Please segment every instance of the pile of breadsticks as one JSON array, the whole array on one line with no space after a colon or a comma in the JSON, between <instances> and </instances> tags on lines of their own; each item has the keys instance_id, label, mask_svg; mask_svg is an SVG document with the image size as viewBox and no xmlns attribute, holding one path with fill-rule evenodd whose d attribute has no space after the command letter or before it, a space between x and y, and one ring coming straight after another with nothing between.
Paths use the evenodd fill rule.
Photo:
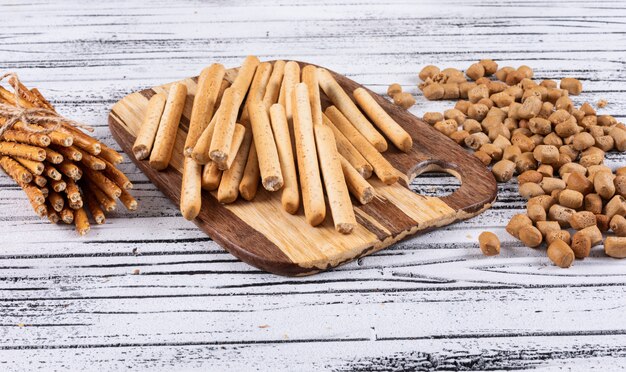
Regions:
<instances>
[{"instance_id":1,"label":"pile of breadsticks","mask_svg":"<svg viewBox=\"0 0 626 372\"><path fill-rule=\"evenodd\" d=\"M35 212L41 217L47 217L53 224L61 221L67 224L75 224L77 232L81 235L86 234L90 228L87 209L97 225L105 222L105 212L110 212L116 209L116 200L120 199L127 209L135 210L138 204L128 191L132 186L131 182L115 165L121 163L123 159L120 154L66 122L55 112L54 108L41 94L37 89L27 89L13 74L8 81L15 92L11 92L0 85L0 103L4 112L11 111L18 112L26 118L30 116L37 117L37 124L15 121L14 117L6 113L0 115L0 126L4 130L0 137L0 166L25 192ZM16 123L7 128L7 122L12 120ZM51 118L50 123L45 120L46 114Z\"/></svg>"},{"instance_id":2,"label":"pile of breadsticks","mask_svg":"<svg viewBox=\"0 0 626 372\"><path fill-rule=\"evenodd\" d=\"M201 190L217 191L216 196L221 203L232 203L241 195L244 200L254 200L259 182L270 192L282 191L281 200L284 210L291 214L298 213L301 200L307 222L314 227L324 221L326 212L325 191L336 230L342 233L351 233L356 225L350 193L363 205L373 199L375 191L366 180L374 173L384 184L392 184L398 181L399 173L381 154L389 148L383 133L396 147L405 152L412 148L412 140L409 134L388 115L365 89L357 88L352 93L356 104L327 70L309 65L301 69L298 63L281 61L261 63L256 57L249 56L245 60L231 86L224 80L225 70L221 64L214 64L203 70L199 78L184 148L184 165L180 208L184 218L194 219L201 209ZM157 94L151 98L133 149L136 159L149 159L150 165L159 171L169 165L186 96L186 85L175 83L170 88L168 96ZM320 88L334 104L322 112Z\"/></svg>"}]
</instances>

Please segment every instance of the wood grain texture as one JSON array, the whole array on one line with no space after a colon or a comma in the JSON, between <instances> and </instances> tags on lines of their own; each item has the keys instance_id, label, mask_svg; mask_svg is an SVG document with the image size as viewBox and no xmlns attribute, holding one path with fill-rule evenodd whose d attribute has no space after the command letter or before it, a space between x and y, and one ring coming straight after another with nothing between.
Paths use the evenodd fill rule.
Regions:
<instances>
[{"instance_id":1,"label":"wood grain texture","mask_svg":"<svg viewBox=\"0 0 626 372\"><path fill-rule=\"evenodd\" d=\"M401 242L385 250L313 277L285 278L261 272L231 256L179 214L178 209L128 159L120 166L133 181L140 208L137 214L119 210L85 239L76 236L71 227L51 225L34 217L21 190L0 174L0 227L3 242L0 257L0 369L8 371L39 370L245 370L300 371L481 369L611 371L623 369L626 347L624 316L625 279L624 262L605 257L601 245L567 271L552 267L543 250L526 249L503 230L507 220L525 207L514 183L499 186L497 202L479 218L471 219ZM393 81L417 96L417 104L409 110L416 116L450 107L450 103L425 101L417 89L417 72L427 64L464 68L479 58L493 57L502 65L531 65L537 78L581 77L585 92L573 98L575 105L604 98L610 103L602 112L626 121L624 51L626 4L621 1L437 1L411 2L400 0L344 2L284 1L271 4L259 1L118 1L97 2L40 0L36 2L0 1L0 69L18 71L27 85L39 86L64 115L95 125L95 136L119 150L108 129L107 116L112 105L128 93L182 79L214 60L235 67L250 52L264 59L303 60L330 67L382 95ZM459 188L457 179L428 172L417 177L410 187L421 195L442 196ZM485 259L478 250L476 238L485 229L495 232L502 240L501 256ZM605 163L613 168L626 165L624 155L610 153Z\"/></svg>"},{"instance_id":2,"label":"wood grain texture","mask_svg":"<svg viewBox=\"0 0 626 372\"><path fill-rule=\"evenodd\" d=\"M359 223L351 235L336 233L330 217L320 226L312 227L306 222L302 209L294 216L282 210L280 193L272 193L261 189L252 203L241 199L231 204L219 204L215 193L203 192L203 206L199 215L194 221L199 228L241 260L269 272L284 275L310 275L376 252L406 237L477 215L490 207L496 195L496 185L493 175L478 159L468 153L448 138L406 111L371 91L373 98L414 138L413 146L406 154L393 146L383 154L399 172L405 175L405 179L393 185L386 185L372 177L370 181L377 193L376 199L364 206L355 201L354 208ZM188 96L173 150L173 157L167 172L153 170L147 162L131 158L156 186L175 204L180 204L183 147L187 134L191 108L197 88L197 77L178 81L187 87ZM154 92L168 93L172 83L128 95L113 106L108 121L114 137L127 154L132 154L132 148L150 98ZM434 168L454 173L460 179L461 187L450 195L441 198L418 195L409 189L407 180L412 180L416 175ZM353 100L352 92L361 85L332 71L334 77ZM226 71L226 79L232 84L238 70L234 68ZM322 109L332 104L322 92ZM308 64L300 61L301 69Z\"/></svg>"}]
</instances>

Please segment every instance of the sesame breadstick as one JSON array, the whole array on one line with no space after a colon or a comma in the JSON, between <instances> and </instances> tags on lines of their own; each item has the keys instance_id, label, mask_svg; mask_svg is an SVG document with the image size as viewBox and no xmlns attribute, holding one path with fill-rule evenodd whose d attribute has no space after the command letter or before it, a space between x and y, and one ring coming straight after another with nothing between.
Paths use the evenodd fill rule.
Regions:
<instances>
[{"instance_id":1,"label":"sesame breadstick","mask_svg":"<svg viewBox=\"0 0 626 372\"><path fill-rule=\"evenodd\" d=\"M324 113L322 116L324 125L328 125L333 131L337 144L338 151L355 169L363 178L367 179L371 177L374 168L371 165L345 136L341 131L339 131L329 118Z\"/></svg>"},{"instance_id":2,"label":"sesame breadstick","mask_svg":"<svg viewBox=\"0 0 626 372\"><path fill-rule=\"evenodd\" d=\"M47 185L47 178L42 176L33 176L33 182L38 186L42 188Z\"/></svg>"},{"instance_id":3,"label":"sesame breadstick","mask_svg":"<svg viewBox=\"0 0 626 372\"><path fill-rule=\"evenodd\" d=\"M102 143L101 144L101 151L99 155L98 156L99 158L108 162L116 165L122 163L124 159L123 156L116 151Z\"/></svg>"},{"instance_id":4,"label":"sesame breadstick","mask_svg":"<svg viewBox=\"0 0 626 372\"><path fill-rule=\"evenodd\" d=\"M343 173L339 156L336 146L332 129L326 126L320 124L314 126L315 138L323 179L335 228L339 232L343 234L348 234L352 232L356 226L356 220L349 193Z\"/></svg>"},{"instance_id":5,"label":"sesame breadstick","mask_svg":"<svg viewBox=\"0 0 626 372\"><path fill-rule=\"evenodd\" d=\"M63 161L63 162L57 165L58 168L61 173L75 181L76 181L82 178L83 172L77 165L71 162L67 161ZM48 175L49 177L54 179L49 173ZM43 171L46 172L46 170Z\"/></svg>"},{"instance_id":6,"label":"sesame breadstick","mask_svg":"<svg viewBox=\"0 0 626 372\"><path fill-rule=\"evenodd\" d=\"M65 156L59 152L54 150L49 147L43 148L46 152L46 160L51 163L54 164L59 164L64 161ZM82 154L78 153L78 161L82 158ZM59 146L60 149L70 148L72 147L67 147ZM72 159L71 157L67 157L72 160L76 160L77 159ZM74 154L74 152L71 153Z\"/></svg>"},{"instance_id":7,"label":"sesame breadstick","mask_svg":"<svg viewBox=\"0 0 626 372\"><path fill-rule=\"evenodd\" d=\"M48 164L45 164L43 174L47 177L51 179L57 181L61 181L62 177L61 173L55 168Z\"/></svg>"},{"instance_id":8,"label":"sesame breadstick","mask_svg":"<svg viewBox=\"0 0 626 372\"><path fill-rule=\"evenodd\" d=\"M65 181L61 180L50 180L50 186L51 186L53 191L57 192L61 192L65 190L66 189L66 185Z\"/></svg>"},{"instance_id":9,"label":"sesame breadstick","mask_svg":"<svg viewBox=\"0 0 626 372\"><path fill-rule=\"evenodd\" d=\"M318 73L319 85L334 104L349 121L363 136L372 145L380 152L386 151L388 146L386 141L383 137L360 111L343 89L337 82L328 70L322 68L318 68Z\"/></svg>"},{"instance_id":10,"label":"sesame breadstick","mask_svg":"<svg viewBox=\"0 0 626 372\"><path fill-rule=\"evenodd\" d=\"M208 162L210 163L204 165L201 177L201 185L202 189L210 191L216 190L220 186L220 182L222 177L222 172L219 168L216 163L212 162Z\"/></svg>"},{"instance_id":11,"label":"sesame breadstick","mask_svg":"<svg viewBox=\"0 0 626 372\"><path fill-rule=\"evenodd\" d=\"M2 135L2 139L6 141L13 142L17 142L35 146L40 147L46 147L50 145L51 141L50 137L42 133L32 133L24 131L18 130L14 130L10 129L5 131Z\"/></svg>"},{"instance_id":12,"label":"sesame breadstick","mask_svg":"<svg viewBox=\"0 0 626 372\"><path fill-rule=\"evenodd\" d=\"M152 168L158 170L163 170L167 168L170 162L182 113L185 103L187 93L187 89L185 85L180 83L174 83L170 88L167 100L159 125L154 142L153 148L150 155L149 163Z\"/></svg>"},{"instance_id":13,"label":"sesame breadstick","mask_svg":"<svg viewBox=\"0 0 626 372\"><path fill-rule=\"evenodd\" d=\"M84 195L85 203L87 208L90 212L96 224L103 224L106 218L103 210L95 197L92 193L85 192Z\"/></svg>"},{"instance_id":14,"label":"sesame breadstick","mask_svg":"<svg viewBox=\"0 0 626 372\"><path fill-rule=\"evenodd\" d=\"M49 193L48 198L47 198L50 204L54 211L59 212L64 208L65 204L65 200L63 196L57 192L53 191Z\"/></svg>"},{"instance_id":15,"label":"sesame breadstick","mask_svg":"<svg viewBox=\"0 0 626 372\"><path fill-rule=\"evenodd\" d=\"M201 179L202 165L198 164L195 160L189 157L184 157L184 166L182 176L182 180L180 202L180 209L181 213L186 220L193 220L199 214L201 206Z\"/></svg>"},{"instance_id":16,"label":"sesame breadstick","mask_svg":"<svg viewBox=\"0 0 626 372\"><path fill-rule=\"evenodd\" d=\"M75 210L74 215L74 221L76 230L80 236L87 234L90 230L90 226L87 214L84 208L81 207Z\"/></svg>"},{"instance_id":17,"label":"sesame breadstick","mask_svg":"<svg viewBox=\"0 0 626 372\"><path fill-rule=\"evenodd\" d=\"M94 183L108 196L113 199L119 198L122 192L122 190L112 181L103 175L101 172L95 171L86 167L82 167L84 173L88 180Z\"/></svg>"},{"instance_id":18,"label":"sesame breadstick","mask_svg":"<svg viewBox=\"0 0 626 372\"><path fill-rule=\"evenodd\" d=\"M382 182L388 185L395 183L399 179L398 171L371 145L340 111L335 106L330 106L324 112L333 123L346 137L363 156L373 167L376 175Z\"/></svg>"},{"instance_id":19,"label":"sesame breadstick","mask_svg":"<svg viewBox=\"0 0 626 372\"><path fill-rule=\"evenodd\" d=\"M159 93L151 97L145 111L143 120L132 148L133 154L137 160L143 160L149 157L151 152L162 115L164 109L166 104L167 98L165 94Z\"/></svg>"},{"instance_id":20,"label":"sesame breadstick","mask_svg":"<svg viewBox=\"0 0 626 372\"><path fill-rule=\"evenodd\" d=\"M66 182L67 186L66 187L65 192L67 196L68 202L72 203L73 202L77 202L82 199L80 191L77 184L72 180L67 180Z\"/></svg>"},{"instance_id":21,"label":"sesame breadstick","mask_svg":"<svg viewBox=\"0 0 626 372\"><path fill-rule=\"evenodd\" d=\"M133 185L126 175L121 171L115 167L116 166L109 162L107 160L101 159L105 164L105 167L103 171L104 175L110 179L117 184L120 188L125 189L132 189Z\"/></svg>"},{"instance_id":22,"label":"sesame breadstick","mask_svg":"<svg viewBox=\"0 0 626 372\"><path fill-rule=\"evenodd\" d=\"M281 189L284 183L278 153L274 139L268 114L264 104L261 102L255 102L250 105L249 109L253 136L258 159L262 183L265 189L269 191L275 191Z\"/></svg>"},{"instance_id":23,"label":"sesame breadstick","mask_svg":"<svg viewBox=\"0 0 626 372\"><path fill-rule=\"evenodd\" d=\"M19 184L28 184L33 180L33 176L31 172L26 168L18 162L11 158L7 156L2 156L0 159L0 165L10 177L11 177Z\"/></svg>"},{"instance_id":24,"label":"sesame breadstick","mask_svg":"<svg viewBox=\"0 0 626 372\"><path fill-rule=\"evenodd\" d=\"M87 187L92 195L94 196L100 205L104 208L105 212L110 212L115 211L117 207L115 199L110 197L103 192L98 186L90 182L82 184Z\"/></svg>"},{"instance_id":25,"label":"sesame breadstick","mask_svg":"<svg viewBox=\"0 0 626 372\"><path fill-rule=\"evenodd\" d=\"M68 206L70 205L66 205L63 209L63 210L59 212L59 215L62 221L66 224L72 224L74 220L74 211Z\"/></svg>"},{"instance_id":26,"label":"sesame breadstick","mask_svg":"<svg viewBox=\"0 0 626 372\"><path fill-rule=\"evenodd\" d=\"M202 70L199 77L190 120L189 128L184 147L184 153L187 157L191 156L192 151L196 144L198 139L208 125L214 113L215 105L223 79L225 72L224 66L220 64L216 63Z\"/></svg>"},{"instance_id":27,"label":"sesame breadstick","mask_svg":"<svg viewBox=\"0 0 626 372\"><path fill-rule=\"evenodd\" d=\"M6 155L25 158L30 160L39 161L44 161L46 158L46 153L44 149L39 147L13 142L0 142L0 155Z\"/></svg>"},{"instance_id":28,"label":"sesame breadstick","mask_svg":"<svg viewBox=\"0 0 626 372\"><path fill-rule=\"evenodd\" d=\"M82 154L81 163L93 170L104 170L107 166L104 160L103 160L84 151L85 150L78 149L79 153L81 153Z\"/></svg>"},{"instance_id":29,"label":"sesame breadstick","mask_svg":"<svg viewBox=\"0 0 626 372\"><path fill-rule=\"evenodd\" d=\"M353 91L353 95L358 104L361 108L373 122L387 137L392 143L402 151L407 152L412 148L413 142L411 136L393 119L386 112L364 88L358 88Z\"/></svg>"},{"instance_id":30,"label":"sesame breadstick","mask_svg":"<svg viewBox=\"0 0 626 372\"><path fill-rule=\"evenodd\" d=\"M12 159L18 162L23 166L31 173L34 175L42 175L45 169L45 166L43 162L34 161L22 158L16 157Z\"/></svg>"},{"instance_id":31,"label":"sesame breadstick","mask_svg":"<svg viewBox=\"0 0 626 372\"><path fill-rule=\"evenodd\" d=\"M121 193L119 199L125 207L127 210L132 211L136 210L138 206L138 204L134 197L125 189L121 189Z\"/></svg>"},{"instance_id":32,"label":"sesame breadstick","mask_svg":"<svg viewBox=\"0 0 626 372\"><path fill-rule=\"evenodd\" d=\"M295 214L299 208L299 202L300 198L298 185L297 174L295 166L288 124L286 114L283 106L279 104L273 104L270 109L270 116L272 128L280 161L281 170L284 181L284 185L281 197L282 206L289 214Z\"/></svg>"},{"instance_id":33,"label":"sesame breadstick","mask_svg":"<svg viewBox=\"0 0 626 372\"><path fill-rule=\"evenodd\" d=\"M324 220L326 211L321 179L317 156L311 112L310 102L308 95L308 87L303 83L297 84L292 97L294 103L293 120L294 134L296 146L297 158L302 194L303 205L307 222L312 226L316 226Z\"/></svg>"},{"instance_id":34,"label":"sesame breadstick","mask_svg":"<svg viewBox=\"0 0 626 372\"><path fill-rule=\"evenodd\" d=\"M352 195L362 204L366 204L373 200L375 193L374 189L357 171L340 153L340 158L343 174L349 190Z\"/></svg>"}]
</instances>

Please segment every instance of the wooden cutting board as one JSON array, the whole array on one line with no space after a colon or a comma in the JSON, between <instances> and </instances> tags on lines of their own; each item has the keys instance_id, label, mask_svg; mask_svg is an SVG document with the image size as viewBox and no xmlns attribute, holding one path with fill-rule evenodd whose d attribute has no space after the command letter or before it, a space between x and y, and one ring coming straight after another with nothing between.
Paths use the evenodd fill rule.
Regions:
<instances>
[{"instance_id":1,"label":"wooden cutting board","mask_svg":"<svg viewBox=\"0 0 626 372\"><path fill-rule=\"evenodd\" d=\"M353 200L358 226L351 235L342 235L335 231L330 212L321 226L311 227L306 223L302 209L294 216L283 211L280 200L280 192L270 193L259 187L259 192L252 202L240 199L231 204L220 204L216 198L216 192L203 191L202 210L194 222L214 240L239 259L263 270L282 275L310 275L339 265L380 250L406 237L474 216L489 208L496 195L496 183L490 171L476 158L451 140L405 110L392 104L383 97L369 91L379 104L402 126L412 135L414 144L410 153L399 152L389 141L389 150L383 155L407 177L392 186L385 185L374 176L368 181L375 187L377 198L364 206ZM149 167L148 162L135 159L131 149L149 99L155 93L162 92L167 93L171 83L130 94L114 105L109 116L109 123L112 134L125 152L160 190L178 206L180 199L181 174L183 161L183 146L188 127L197 80L197 77L181 80L188 88L188 96L178 132L173 156L169 167L164 171L158 172ZM441 198L418 195L408 188L408 181L421 173L435 170L446 170L461 180L461 186L454 193ZM331 71L339 83L349 94L362 85ZM225 78L232 82L238 69L229 69ZM323 108L331 104L322 91Z\"/></svg>"}]
</instances>

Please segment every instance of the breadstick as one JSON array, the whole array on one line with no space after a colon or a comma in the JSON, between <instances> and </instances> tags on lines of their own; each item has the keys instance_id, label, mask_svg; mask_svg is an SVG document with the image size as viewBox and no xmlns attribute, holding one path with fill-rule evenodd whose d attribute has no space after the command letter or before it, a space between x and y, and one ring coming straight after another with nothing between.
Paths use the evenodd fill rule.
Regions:
<instances>
[{"instance_id":1,"label":"breadstick","mask_svg":"<svg viewBox=\"0 0 626 372\"><path fill-rule=\"evenodd\" d=\"M230 169L235 159L243 140L246 130L244 126L240 124L236 124L234 133L230 148L230 152L226 166L226 169Z\"/></svg>"},{"instance_id":2,"label":"breadstick","mask_svg":"<svg viewBox=\"0 0 626 372\"><path fill-rule=\"evenodd\" d=\"M187 93L187 89L185 85L180 83L174 83L170 88L167 100L159 125L154 142L154 145L150 155L149 165L156 170L163 170L167 168L170 162L182 113L185 103Z\"/></svg>"},{"instance_id":3,"label":"breadstick","mask_svg":"<svg viewBox=\"0 0 626 372\"><path fill-rule=\"evenodd\" d=\"M49 193L49 189L46 187L41 187L40 190L42 194L45 197L43 198L47 198Z\"/></svg>"},{"instance_id":4,"label":"breadstick","mask_svg":"<svg viewBox=\"0 0 626 372\"><path fill-rule=\"evenodd\" d=\"M122 163L124 159L123 156L116 151L109 147L101 143L101 151L99 155L98 156L99 158L108 162L116 165Z\"/></svg>"},{"instance_id":5,"label":"breadstick","mask_svg":"<svg viewBox=\"0 0 626 372\"><path fill-rule=\"evenodd\" d=\"M42 175L45 169L44 163L30 160L22 158L16 157L17 158L13 158L13 160L17 161L31 173L34 175Z\"/></svg>"},{"instance_id":6,"label":"breadstick","mask_svg":"<svg viewBox=\"0 0 626 372\"><path fill-rule=\"evenodd\" d=\"M269 191L275 191L280 189L284 184L278 152L276 147L268 114L264 104L261 102L253 102L249 108L253 136L258 159L262 183L265 189Z\"/></svg>"},{"instance_id":7,"label":"breadstick","mask_svg":"<svg viewBox=\"0 0 626 372\"><path fill-rule=\"evenodd\" d=\"M201 185L202 189L210 191L216 190L219 187L223 172L218 168L217 164L213 162L208 162L210 163L204 165L201 178Z\"/></svg>"},{"instance_id":8,"label":"breadstick","mask_svg":"<svg viewBox=\"0 0 626 372\"><path fill-rule=\"evenodd\" d=\"M75 210L74 217L75 228L79 235L84 235L88 233L90 229L90 226L87 214L84 208L79 208Z\"/></svg>"},{"instance_id":9,"label":"breadstick","mask_svg":"<svg viewBox=\"0 0 626 372\"><path fill-rule=\"evenodd\" d=\"M53 191L49 193L48 198L47 198L49 202L51 207L57 212L59 212L64 208L65 204L65 200L62 195L57 192Z\"/></svg>"},{"instance_id":10,"label":"breadstick","mask_svg":"<svg viewBox=\"0 0 626 372\"><path fill-rule=\"evenodd\" d=\"M122 189L121 192L119 199L125 207L127 210L132 211L136 210L138 206L138 204L134 197L125 189Z\"/></svg>"},{"instance_id":11,"label":"breadstick","mask_svg":"<svg viewBox=\"0 0 626 372\"><path fill-rule=\"evenodd\" d=\"M184 218L188 220L193 220L199 214L201 206L201 179L202 165L198 164L195 160L189 157L185 157L182 179L180 202L180 210Z\"/></svg>"},{"instance_id":12,"label":"breadstick","mask_svg":"<svg viewBox=\"0 0 626 372\"><path fill-rule=\"evenodd\" d=\"M103 224L106 218L104 212L93 194L88 192L84 192L85 203L87 208L90 212L96 224Z\"/></svg>"},{"instance_id":13,"label":"breadstick","mask_svg":"<svg viewBox=\"0 0 626 372\"><path fill-rule=\"evenodd\" d=\"M34 96L36 96L39 101L42 105L42 107L47 108L51 110L55 111L54 106L48 102L45 98L39 91L37 88L30 89L30 91Z\"/></svg>"},{"instance_id":14,"label":"breadstick","mask_svg":"<svg viewBox=\"0 0 626 372\"><path fill-rule=\"evenodd\" d=\"M95 197L99 204L103 207L106 212L111 212L116 210L116 203L115 199L110 197L103 192L99 187L94 184L89 182L84 184L89 190L91 194Z\"/></svg>"},{"instance_id":15,"label":"breadstick","mask_svg":"<svg viewBox=\"0 0 626 372\"><path fill-rule=\"evenodd\" d=\"M85 150L78 149L78 151L82 154L81 163L93 170L104 170L107 166L104 160L103 160L84 151Z\"/></svg>"},{"instance_id":16,"label":"breadstick","mask_svg":"<svg viewBox=\"0 0 626 372\"><path fill-rule=\"evenodd\" d=\"M302 70L302 82L306 84L308 88L309 92L309 98L311 107L311 111L314 129L318 125L322 125L322 115L321 102L317 72L317 67L310 65L306 65Z\"/></svg>"},{"instance_id":17,"label":"breadstick","mask_svg":"<svg viewBox=\"0 0 626 372\"><path fill-rule=\"evenodd\" d=\"M21 186L25 192L27 196L33 205L33 206L43 204L45 203L45 196L42 191L42 190L37 187L32 185L33 184L21 184Z\"/></svg>"},{"instance_id":18,"label":"breadstick","mask_svg":"<svg viewBox=\"0 0 626 372\"><path fill-rule=\"evenodd\" d=\"M270 106L278 101L280 91L284 74L285 62L281 60L274 61L272 72L268 82L266 86L265 93L263 97L263 103L269 111Z\"/></svg>"},{"instance_id":19,"label":"breadstick","mask_svg":"<svg viewBox=\"0 0 626 372\"><path fill-rule=\"evenodd\" d=\"M57 192L61 192L65 190L66 189L66 185L65 181L61 180L51 180L50 182L50 186L51 186L53 191Z\"/></svg>"},{"instance_id":20,"label":"breadstick","mask_svg":"<svg viewBox=\"0 0 626 372\"><path fill-rule=\"evenodd\" d=\"M47 182L47 178L40 176L34 176L33 179L33 181L37 186L42 187L46 186Z\"/></svg>"},{"instance_id":21,"label":"breadstick","mask_svg":"<svg viewBox=\"0 0 626 372\"><path fill-rule=\"evenodd\" d=\"M58 213L53 210L47 204L47 217L52 224L56 224L59 222L60 218L58 214Z\"/></svg>"},{"instance_id":22,"label":"breadstick","mask_svg":"<svg viewBox=\"0 0 626 372\"><path fill-rule=\"evenodd\" d=\"M64 155L52 149L52 148L47 147L43 149L46 151L46 160L51 163L54 164L60 164L64 159ZM82 154L78 153L79 161L82 157ZM66 147L60 146L58 147L63 149L67 148L72 148L70 147ZM75 160L70 157L68 159Z\"/></svg>"},{"instance_id":23,"label":"breadstick","mask_svg":"<svg viewBox=\"0 0 626 372\"><path fill-rule=\"evenodd\" d=\"M65 159L76 161L81 161L83 157L81 151L77 148L73 146L67 147L57 146L52 147L54 148L46 148L47 156L47 160L54 164L58 164L58 158L60 158L61 162Z\"/></svg>"},{"instance_id":24,"label":"breadstick","mask_svg":"<svg viewBox=\"0 0 626 372\"><path fill-rule=\"evenodd\" d=\"M63 162L57 165L57 166L61 173L75 181L76 181L82 178L83 172L78 166L71 162L67 161L63 161ZM48 175L49 177L54 179L49 173ZM53 173L52 171L49 172Z\"/></svg>"},{"instance_id":25,"label":"breadstick","mask_svg":"<svg viewBox=\"0 0 626 372\"><path fill-rule=\"evenodd\" d=\"M103 171L104 175L113 181L118 186L123 189L132 189L133 185L125 174L108 161L101 159L105 163L105 167Z\"/></svg>"},{"instance_id":26,"label":"breadstick","mask_svg":"<svg viewBox=\"0 0 626 372\"><path fill-rule=\"evenodd\" d=\"M338 151L355 169L363 178L367 179L371 177L373 169L371 165L345 136L341 131L339 131L329 118L324 113L322 116L324 125L328 125L333 131L337 144Z\"/></svg>"},{"instance_id":27,"label":"breadstick","mask_svg":"<svg viewBox=\"0 0 626 372\"><path fill-rule=\"evenodd\" d=\"M56 181L60 181L62 177L61 173L55 168L48 164L45 164L43 174L49 178Z\"/></svg>"},{"instance_id":28,"label":"breadstick","mask_svg":"<svg viewBox=\"0 0 626 372\"><path fill-rule=\"evenodd\" d=\"M288 122L292 120L293 114L294 109L295 111L295 104L293 101L293 91L295 90L295 86L300 82L300 67L298 63L293 61L290 61L285 64L283 82L282 81L281 94L283 94L279 97L279 101L285 108Z\"/></svg>"},{"instance_id":29,"label":"breadstick","mask_svg":"<svg viewBox=\"0 0 626 372\"><path fill-rule=\"evenodd\" d=\"M346 137L363 156L373 167L376 175L382 182L389 185L397 182L399 176L397 171L351 124L349 120L334 106L330 106L324 112L332 122Z\"/></svg>"},{"instance_id":30,"label":"breadstick","mask_svg":"<svg viewBox=\"0 0 626 372\"><path fill-rule=\"evenodd\" d=\"M353 95L358 104L361 108L374 123L387 137L396 147L405 152L407 152L412 148L413 142L411 136L393 119L386 112L364 88L358 88L353 91Z\"/></svg>"},{"instance_id":31,"label":"breadstick","mask_svg":"<svg viewBox=\"0 0 626 372\"><path fill-rule=\"evenodd\" d=\"M247 158L245 167L241 181L239 185L239 192L245 200L250 201L254 198L257 192L260 178L260 171L256 148L251 135L251 142Z\"/></svg>"},{"instance_id":32,"label":"breadstick","mask_svg":"<svg viewBox=\"0 0 626 372\"><path fill-rule=\"evenodd\" d=\"M62 221L66 224L72 224L74 220L74 211L68 206L70 205L66 205L63 210L59 213L61 220Z\"/></svg>"},{"instance_id":33,"label":"breadstick","mask_svg":"<svg viewBox=\"0 0 626 372\"><path fill-rule=\"evenodd\" d=\"M132 150L134 155L137 160L143 160L149 157L151 152L162 115L166 104L167 98L165 94L159 93L151 97L148 103L143 120L136 137Z\"/></svg>"},{"instance_id":34,"label":"breadstick","mask_svg":"<svg viewBox=\"0 0 626 372\"><path fill-rule=\"evenodd\" d=\"M184 147L184 153L187 157L191 156L192 151L196 144L198 139L208 125L213 115L215 109L215 105L223 79L225 72L224 66L216 63L202 70L198 80L195 98L194 98L188 133L186 139Z\"/></svg>"},{"instance_id":35,"label":"breadstick","mask_svg":"<svg viewBox=\"0 0 626 372\"><path fill-rule=\"evenodd\" d=\"M72 180L67 180L67 185L65 191L66 194L69 202L76 202L82 199L79 188L78 187L76 183Z\"/></svg>"},{"instance_id":36,"label":"breadstick","mask_svg":"<svg viewBox=\"0 0 626 372\"><path fill-rule=\"evenodd\" d=\"M252 138L252 134L250 130L246 130L244 134L240 148L236 155L232 166L222 174L221 182L219 185L217 198L220 203L231 203L235 201L239 194L240 185L244 184L242 180L246 169L246 162L250 154L250 149L253 144ZM254 178L255 183L258 184L259 177L258 165L258 161L255 156L254 161L256 165L257 172ZM242 193L243 198L250 195ZM256 185L255 185L253 194L256 193ZM248 187L244 190L247 191Z\"/></svg>"},{"instance_id":37,"label":"breadstick","mask_svg":"<svg viewBox=\"0 0 626 372\"><path fill-rule=\"evenodd\" d=\"M5 155L21 157L27 159L37 161L44 161L46 158L46 154L45 150L41 148L14 142L0 142L0 154Z\"/></svg>"},{"instance_id":38,"label":"breadstick","mask_svg":"<svg viewBox=\"0 0 626 372\"><path fill-rule=\"evenodd\" d=\"M19 184L28 184L33 180L33 176L29 170L19 163L13 159L7 156L2 156L0 159L0 165L10 177L11 177Z\"/></svg>"},{"instance_id":39,"label":"breadstick","mask_svg":"<svg viewBox=\"0 0 626 372\"><path fill-rule=\"evenodd\" d=\"M284 185L281 198L283 208L290 214L295 214L299 208L299 193L297 177L288 124L286 114L283 106L279 104L273 104L270 109L271 124L280 161L281 170L284 181Z\"/></svg>"},{"instance_id":40,"label":"breadstick","mask_svg":"<svg viewBox=\"0 0 626 372\"><path fill-rule=\"evenodd\" d=\"M349 121L367 140L371 144L381 153L387 150L387 143L383 136L381 135L361 112L339 84L335 80L328 70L322 68L318 68L318 77L320 86L335 105Z\"/></svg>"},{"instance_id":41,"label":"breadstick","mask_svg":"<svg viewBox=\"0 0 626 372\"><path fill-rule=\"evenodd\" d=\"M73 136L73 145L82 149L93 155L99 155L101 151L102 147L99 141L85 134L79 130L73 127L66 125L62 125L58 130L69 135ZM48 124L44 124L49 128L50 128L54 125Z\"/></svg>"},{"instance_id":42,"label":"breadstick","mask_svg":"<svg viewBox=\"0 0 626 372\"><path fill-rule=\"evenodd\" d=\"M303 83L297 84L292 97L294 103L293 120L294 134L296 145L297 158L302 194L302 198L305 215L307 221L311 226L315 226L321 223L325 217L326 210L318 162L311 114L311 110L307 86Z\"/></svg>"},{"instance_id":43,"label":"breadstick","mask_svg":"<svg viewBox=\"0 0 626 372\"><path fill-rule=\"evenodd\" d=\"M84 173L88 179L96 185L108 196L113 199L119 198L122 192L122 190L112 181L106 177L100 172L95 171L85 167L83 169Z\"/></svg>"},{"instance_id":44,"label":"breadstick","mask_svg":"<svg viewBox=\"0 0 626 372\"><path fill-rule=\"evenodd\" d=\"M343 173L349 192L362 204L366 204L373 200L375 193L374 189L357 171L340 153L340 159Z\"/></svg>"},{"instance_id":45,"label":"breadstick","mask_svg":"<svg viewBox=\"0 0 626 372\"><path fill-rule=\"evenodd\" d=\"M242 100L247 92L253 78L256 69L260 62L258 58L254 56L247 56L239 69L237 76L233 82L232 87L239 92ZM241 104L241 101L238 103Z\"/></svg>"},{"instance_id":46,"label":"breadstick","mask_svg":"<svg viewBox=\"0 0 626 372\"><path fill-rule=\"evenodd\" d=\"M209 156L212 161L216 162L221 169L226 169L229 155L237 117L241 99L240 93L232 86L225 91L223 99L218 112L209 150Z\"/></svg>"},{"instance_id":47,"label":"breadstick","mask_svg":"<svg viewBox=\"0 0 626 372\"><path fill-rule=\"evenodd\" d=\"M320 125L314 126L316 144L324 183L329 202L331 212L335 227L337 231L343 234L348 234L352 232L356 226L356 220L349 193L343 173L332 130L327 126Z\"/></svg>"},{"instance_id":48,"label":"breadstick","mask_svg":"<svg viewBox=\"0 0 626 372\"><path fill-rule=\"evenodd\" d=\"M217 120L224 108L220 105L217 110L215 114L203 132L198 139L195 146L192 151L191 156L194 160L200 164L207 164L212 161L209 156L209 149L211 144L214 131Z\"/></svg>"},{"instance_id":49,"label":"breadstick","mask_svg":"<svg viewBox=\"0 0 626 372\"><path fill-rule=\"evenodd\" d=\"M24 131L16 130L7 130L3 133L2 138L3 140L11 142L17 142L31 145L41 147L46 147L50 145L51 141L50 137L44 134L40 133L32 133Z\"/></svg>"}]
</instances>

